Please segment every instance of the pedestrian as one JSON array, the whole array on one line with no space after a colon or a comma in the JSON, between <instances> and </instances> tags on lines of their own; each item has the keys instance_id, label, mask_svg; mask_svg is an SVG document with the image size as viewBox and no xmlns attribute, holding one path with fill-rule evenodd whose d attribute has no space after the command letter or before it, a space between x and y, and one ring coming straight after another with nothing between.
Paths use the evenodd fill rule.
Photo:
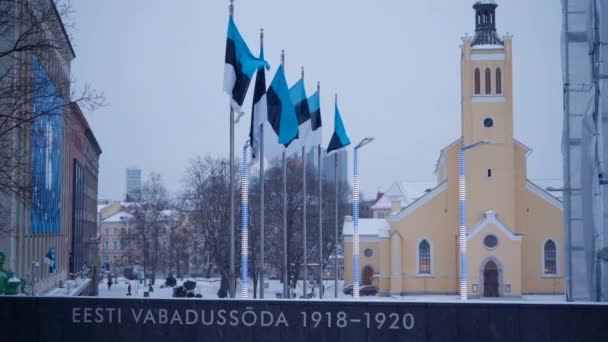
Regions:
<instances>
[{"instance_id":1,"label":"pedestrian","mask_svg":"<svg viewBox=\"0 0 608 342\"><path fill-rule=\"evenodd\" d=\"M131 296L132 295L131 290L131 283L129 283L128 287L128 291L127 296Z\"/></svg>"},{"instance_id":2,"label":"pedestrian","mask_svg":"<svg viewBox=\"0 0 608 342\"><path fill-rule=\"evenodd\" d=\"M111 273L109 273L107 278L108 292L110 291L112 283L113 278Z\"/></svg>"}]
</instances>

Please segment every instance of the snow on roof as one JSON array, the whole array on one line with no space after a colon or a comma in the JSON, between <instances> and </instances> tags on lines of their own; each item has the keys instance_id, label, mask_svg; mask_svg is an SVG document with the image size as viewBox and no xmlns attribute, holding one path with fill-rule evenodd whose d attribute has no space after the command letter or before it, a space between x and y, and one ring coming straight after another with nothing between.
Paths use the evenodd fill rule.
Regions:
<instances>
[{"instance_id":1,"label":"snow on roof","mask_svg":"<svg viewBox=\"0 0 608 342\"><path fill-rule=\"evenodd\" d=\"M122 222L127 219L134 217L129 213L126 211L122 210L115 213L102 221L102 222L107 223L111 223Z\"/></svg>"},{"instance_id":2,"label":"snow on roof","mask_svg":"<svg viewBox=\"0 0 608 342\"><path fill-rule=\"evenodd\" d=\"M472 49L477 50L475 49L485 50L504 49L504 46L499 44L479 44L474 46L473 45Z\"/></svg>"},{"instance_id":3,"label":"snow on roof","mask_svg":"<svg viewBox=\"0 0 608 342\"><path fill-rule=\"evenodd\" d=\"M481 0L477 1L477 3L482 4L497 4L495 0Z\"/></svg>"},{"instance_id":4,"label":"snow on roof","mask_svg":"<svg viewBox=\"0 0 608 342\"><path fill-rule=\"evenodd\" d=\"M101 211L102 210L111 204L112 203L107 203L109 204L98 204L97 207L97 212L100 213Z\"/></svg>"},{"instance_id":5,"label":"snow on roof","mask_svg":"<svg viewBox=\"0 0 608 342\"><path fill-rule=\"evenodd\" d=\"M363 219L359 219L359 236L382 236L387 237L390 230L390 226L385 219L371 218L367 218ZM351 216L347 216L344 221L343 232L343 236L352 236L354 230L353 221Z\"/></svg>"},{"instance_id":6,"label":"snow on roof","mask_svg":"<svg viewBox=\"0 0 608 342\"><path fill-rule=\"evenodd\" d=\"M437 186L437 181L406 181L401 183L403 188L405 188L406 193L408 201L408 204L413 202L423 196L428 192Z\"/></svg>"}]
</instances>

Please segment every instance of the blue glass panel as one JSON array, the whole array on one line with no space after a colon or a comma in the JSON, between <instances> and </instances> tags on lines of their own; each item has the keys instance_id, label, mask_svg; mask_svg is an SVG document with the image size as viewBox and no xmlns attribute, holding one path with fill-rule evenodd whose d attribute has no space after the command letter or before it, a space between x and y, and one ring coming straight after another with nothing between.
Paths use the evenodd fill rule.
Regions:
<instances>
[{"instance_id":1,"label":"blue glass panel","mask_svg":"<svg viewBox=\"0 0 608 342\"><path fill-rule=\"evenodd\" d=\"M34 119L32 127L31 139L32 145L32 193L31 232L36 233L60 233L61 195L62 169L62 140L63 118L63 100L58 90L35 54L32 58L33 115Z\"/></svg>"}]
</instances>

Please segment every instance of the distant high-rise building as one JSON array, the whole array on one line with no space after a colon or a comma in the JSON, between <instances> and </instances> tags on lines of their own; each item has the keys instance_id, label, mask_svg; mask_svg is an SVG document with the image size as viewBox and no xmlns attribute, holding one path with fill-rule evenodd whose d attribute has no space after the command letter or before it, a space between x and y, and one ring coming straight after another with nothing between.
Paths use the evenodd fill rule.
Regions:
<instances>
[{"instance_id":1,"label":"distant high-rise building","mask_svg":"<svg viewBox=\"0 0 608 342\"><path fill-rule=\"evenodd\" d=\"M126 168L126 201L134 201L138 200L141 194L142 186L142 176L141 178L142 171L141 169L133 168Z\"/></svg>"},{"instance_id":2,"label":"distant high-rise building","mask_svg":"<svg viewBox=\"0 0 608 342\"><path fill-rule=\"evenodd\" d=\"M341 150L328 156L324 150L323 153L323 176L326 182L334 184L336 177L335 171L336 161L337 156L337 171L338 181L341 186L348 183L348 154L346 150Z\"/></svg>"}]
</instances>

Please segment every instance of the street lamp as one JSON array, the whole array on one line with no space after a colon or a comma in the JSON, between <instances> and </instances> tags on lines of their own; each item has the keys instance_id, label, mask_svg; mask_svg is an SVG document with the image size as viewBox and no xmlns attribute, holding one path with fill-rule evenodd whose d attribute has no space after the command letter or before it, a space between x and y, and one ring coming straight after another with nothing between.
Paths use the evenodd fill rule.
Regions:
<instances>
[{"instance_id":1,"label":"street lamp","mask_svg":"<svg viewBox=\"0 0 608 342\"><path fill-rule=\"evenodd\" d=\"M359 271L359 230L358 226L359 214L359 194L360 190L359 186L358 163L358 150L375 139L371 137L365 137L359 144L355 146L354 151L353 187L353 256L353 298L358 299L359 297L359 278L360 280Z\"/></svg>"},{"instance_id":2,"label":"street lamp","mask_svg":"<svg viewBox=\"0 0 608 342\"><path fill-rule=\"evenodd\" d=\"M248 298L248 194L249 187L248 170L248 149L250 142L249 138L243 147L242 154L241 177L241 197L242 195L241 204L241 236L241 298L244 299Z\"/></svg>"},{"instance_id":3,"label":"street lamp","mask_svg":"<svg viewBox=\"0 0 608 342\"><path fill-rule=\"evenodd\" d=\"M489 140L481 140L477 142L463 147L459 150L459 192L460 216L459 239L460 263L460 300L468 300L468 290L467 267L467 238L466 215L466 190L465 167L465 151L466 151L481 145L496 144L496 143Z\"/></svg>"}]
</instances>

